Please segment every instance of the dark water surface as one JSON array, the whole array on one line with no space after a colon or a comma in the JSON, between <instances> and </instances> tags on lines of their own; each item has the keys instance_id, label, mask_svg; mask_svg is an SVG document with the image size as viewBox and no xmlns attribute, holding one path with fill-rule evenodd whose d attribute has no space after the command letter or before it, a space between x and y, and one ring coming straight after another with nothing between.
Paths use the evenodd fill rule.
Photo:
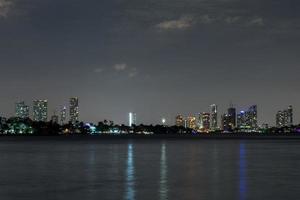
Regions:
<instances>
[{"instance_id":1,"label":"dark water surface","mask_svg":"<svg viewBox=\"0 0 300 200\"><path fill-rule=\"evenodd\" d=\"M244 200L248 199L259 200L277 200L300 199L300 141L283 140L277 141L268 140L264 141L220 140L161 140L126 140L84 141L36 141L32 140L0 141L0 200L24 199L75 200L87 200L91 199L104 200L108 199L121 200L154 200L158 199L207 200L215 199Z\"/></svg>"}]
</instances>

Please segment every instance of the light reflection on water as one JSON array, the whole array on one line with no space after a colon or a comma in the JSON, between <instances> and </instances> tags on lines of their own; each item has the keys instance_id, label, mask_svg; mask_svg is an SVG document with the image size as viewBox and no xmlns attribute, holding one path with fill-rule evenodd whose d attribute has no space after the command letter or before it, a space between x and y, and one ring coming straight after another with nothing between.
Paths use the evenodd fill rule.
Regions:
<instances>
[{"instance_id":1,"label":"light reflection on water","mask_svg":"<svg viewBox=\"0 0 300 200\"><path fill-rule=\"evenodd\" d=\"M161 200L165 200L168 199L168 171L167 160L166 149L166 145L164 144L162 144L161 149L160 167L160 191L159 189L160 198Z\"/></svg>"},{"instance_id":2,"label":"light reflection on water","mask_svg":"<svg viewBox=\"0 0 300 200\"><path fill-rule=\"evenodd\" d=\"M135 172L134 161L133 150L133 146L132 144L128 144L127 157L127 161L126 178L126 190L125 199L128 200L134 200L135 198Z\"/></svg>"},{"instance_id":3,"label":"light reflection on water","mask_svg":"<svg viewBox=\"0 0 300 200\"><path fill-rule=\"evenodd\" d=\"M181 141L121 141L97 141L93 142L67 141L25 142L21 141L11 142L0 141L0 178L1 182L0 193L0 199L44 199L46 194L47 199L63 200L67 199L78 200L122 200L157 200L177 199L192 200L196 199L207 200L217 200L221 199L240 200L256 199L289 200L299 199L300 193L300 172L296 166L300 166L300 141L233 141L229 140L215 141L191 141L187 140Z\"/></svg>"},{"instance_id":4,"label":"light reflection on water","mask_svg":"<svg viewBox=\"0 0 300 200\"><path fill-rule=\"evenodd\" d=\"M247 175L246 174L247 169L246 162L246 153L245 144L243 143L240 144L239 153L239 199L241 200L245 200L246 198L247 187L246 178Z\"/></svg>"}]
</instances>

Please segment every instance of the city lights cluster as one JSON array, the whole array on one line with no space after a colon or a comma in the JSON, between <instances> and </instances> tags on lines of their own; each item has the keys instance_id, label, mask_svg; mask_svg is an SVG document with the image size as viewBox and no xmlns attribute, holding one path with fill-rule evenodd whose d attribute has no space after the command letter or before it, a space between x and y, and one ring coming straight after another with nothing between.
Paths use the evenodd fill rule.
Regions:
<instances>
[{"instance_id":1,"label":"city lights cluster","mask_svg":"<svg viewBox=\"0 0 300 200\"><path fill-rule=\"evenodd\" d=\"M276 127L269 127L269 124L258 125L258 112L257 105L252 105L246 110L242 110L238 112L236 108L232 105L228 108L226 113L219 115L218 110L218 106L215 104L210 105L209 112L202 112L197 114L197 116L183 116L182 114L176 115L174 126L166 126L167 118L161 118L161 124L155 125L138 125L137 120L137 114L132 112L128 114L128 125L118 125L111 121L105 120L97 124L80 122L79 119L79 101L77 97L73 97L69 99L69 112L67 115L67 106L61 106L58 116L55 111L49 120L48 118L48 100L33 100L32 113L30 113L30 107L23 101L19 102L15 104L15 116L8 119L0 117L0 134L9 135L23 135L42 134L46 135L57 134L63 135L82 134L86 135L111 134L207 134L230 133L291 133L300 132L300 127L293 124L293 107L291 106L282 111L278 111L276 115Z\"/></svg>"},{"instance_id":2,"label":"city lights cluster","mask_svg":"<svg viewBox=\"0 0 300 200\"><path fill-rule=\"evenodd\" d=\"M180 114L176 116L175 122L176 126L180 126L188 128L195 130L200 133L219 132L250 132L260 132L264 130L269 129L269 125L267 124L258 125L258 114L257 105L250 106L248 110L244 111L237 112L236 108L231 105L228 109L226 113L221 115L220 126L218 123L218 106L214 104L210 106L210 112L205 112L199 113L197 117L195 116L189 116L185 117ZM284 128L288 129L288 128L293 126L293 107L289 106L287 110L282 111L278 111L276 115L276 127L272 128Z\"/></svg>"}]
</instances>

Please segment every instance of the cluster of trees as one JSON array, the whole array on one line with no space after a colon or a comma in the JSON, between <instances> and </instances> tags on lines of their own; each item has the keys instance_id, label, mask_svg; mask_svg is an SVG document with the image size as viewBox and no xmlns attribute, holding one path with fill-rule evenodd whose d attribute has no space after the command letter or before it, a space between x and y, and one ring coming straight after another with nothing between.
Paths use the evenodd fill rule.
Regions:
<instances>
[{"instance_id":1,"label":"cluster of trees","mask_svg":"<svg viewBox=\"0 0 300 200\"><path fill-rule=\"evenodd\" d=\"M170 127L159 125L134 125L131 127L124 125L125 124L119 125L115 124L111 121L106 120L97 124L78 122L75 124L69 123L61 125L57 123L51 121L47 122L37 122L30 119L10 118L10 119L0 122L0 133L4 135L86 135L109 134L189 134L193 133L193 130L187 128L174 126Z\"/></svg>"}]
</instances>

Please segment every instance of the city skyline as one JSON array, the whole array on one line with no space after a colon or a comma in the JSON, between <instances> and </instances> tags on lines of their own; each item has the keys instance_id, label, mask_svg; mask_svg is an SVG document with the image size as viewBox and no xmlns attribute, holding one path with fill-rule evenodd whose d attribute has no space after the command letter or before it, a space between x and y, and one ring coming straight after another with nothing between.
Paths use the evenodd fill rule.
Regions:
<instances>
[{"instance_id":1,"label":"city skyline","mask_svg":"<svg viewBox=\"0 0 300 200\"><path fill-rule=\"evenodd\" d=\"M208 108L209 112L199 112L196 114L186 114L179 113L175 116L170 117L170 119L163 117L159 119L157 124L162 124L172 126L172 125L188 127L194 129L198 129L203 131L225 129L231 130L236 127L242 128L243 127L251 127L253 130L263 126L280 127L295 125L300 123L295 122L295 117L293 105L289 105L287 110L278 110L274 116L272 123L265 122L259 120L261 114L258 109L258 105L253 105L246 109L239 110L231 102L225 112L219 112L219 106L215 104L211 104ZM106 120L110 120L117 124L129 124L129 126L140 124L147 124L143 119L139 119L140 123L137 123L136 112L129 112L127 119L120 123L108 118L103 118L102 120L90 121L80 120L79 97L69 97L69 106L60 106L59 113L56 109L51 115L49 112L49 104L47 99L39 100L33 100L32 107L28 105L25 101L20 101L15 103L14 114L10 116L0 116L1 117L8 117L30 118L36 121L48 121L53 119L61 124L68 122L74 124L78 121L89 122L95 123ZM70 112L66 112L68 108ZM156 124L154 123L147 123L150 124Z\"/></svg>"},{"instance_id":2,"label":"city skyline","mask_svg":"<svg viewBox=\"0 0 300 200\"><path fill-rule=\"evenodd\" d=\"M300 86L299 82L300 66L300 0L0 0L0 177L1 181L0 200L36 199L71 200L149 200L253 200L293 200L299 198L300 172L297 167L300 163Z\"/></svg>"},{"instance_id":3,"label":"city skyline","mask_svg":"<svg viewBox=\"0 0 300 200\"><path fill-rule=\"evenodd\" d=\"M20 1L14 0L0 0L0 30L1 34L0 57L0 85L2 92L0 96L0 115L11 116L14 112L12 103L23 101L29 103L34 99L49 99L49 111L57 110L68 103L67 99L71 96L76 96L80 99L81 119L85 121L96 121L106 119L113 119L118 123L126 123L127 112L136 112L145 123L160 123L160 118L165 117L168 123L179 113L188 115L211 111L206 108L213 103L219 106L219 114L226 113L228 105L232 102L237 106L237 110L244 110L250 105L258 104L260 114L259 121L274 125L274 115L285 106L294 105L295 123L300 123L300 97L298 79L300 59L300 50L299 15L300 1L220 0L213 1L207 0L168 0L164 1L150 0L145 2L121 0L77 2L73 3L69 0L45 0L41 1L31 0Z\"/></svg>"}]
</instances>

